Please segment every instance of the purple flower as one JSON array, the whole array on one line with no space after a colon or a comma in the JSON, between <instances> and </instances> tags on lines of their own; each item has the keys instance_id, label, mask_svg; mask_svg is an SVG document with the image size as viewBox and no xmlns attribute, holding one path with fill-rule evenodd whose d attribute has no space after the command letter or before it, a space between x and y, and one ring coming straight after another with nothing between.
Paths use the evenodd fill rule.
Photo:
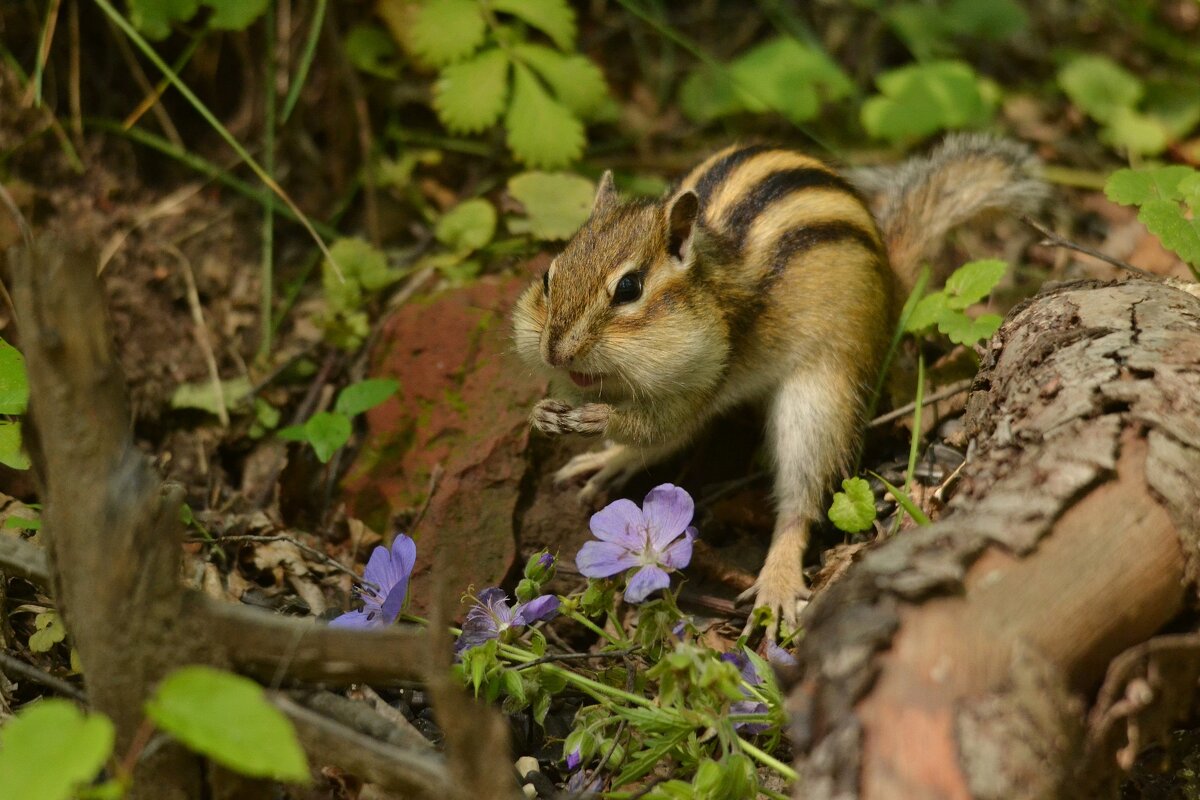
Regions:
<instances>
[{"instance_id":1,"label":"purple flower","mask_svg":"<svg viewBox=\"0 0 1200 800\"><path fill-rule=\"evenodd\" d=\"M591 531L598 540L585 543L578 553L576 561L580 573L590 578L606 578L634 567L639 568L626 583L625 599L632 603L640 603L653 591L667 587L671 581L667 571L681 569L689 563L697 530L689 525L694 512L693 500L686 491L671 484L663 484L651 490L646 497L641 508L628 499L617 500L592 516L590 522Z\"/></svg>"},{"instance_id":2,"label":"purple flower","mask_svg":"<svg viewBox=\"0 0 1200 800\"><path fill-rule=\"evenodd\" d=\"M555 557L548 552L544 552L539 555L537 564L544 569L548 569L554 565L555 561Z\"/></svg>"},{"instance_id":3,"label":"purple flower","mask_svg":"<svg viewBox=\"0 0 1200 800\"><path fill-rule=\"evenodd\" d=\"M558 611L560 600L555 595L544 595L510 607L506 594L500 588L488 588L481 592L474 605L468 612L455 647L456 654L502 636L507 632L517 630L535 622L552 618Z\"/></svg>"},{"instance_id":4,"label":"purple flower","mask_svg":"<svg viewBox=\"0 0 1200 800\"><path fill-rule=\"evenodd\" d=\"M379 546L374 549L364 570L363 581L358 593L365 603L361 611L346 612L330 622L335 627L365 628L389 625L397 618L406 597L409 578L415 563L416 548L412 539L403 534L397 534L390 549Z\"/></svg>"},{"instance_id":5,"label":"purple flower","mask_svg":"<svg viewBox=\"0 0 1200 800\"><path fill-rule=\"evenodd\" d=\"M573 772L579 768L581 761L581 754L580 749L578 746L566 754L566 764L568 771Z\"/></svg>"},{"instance_id":6,"label":"purple flower","mask_svg":"<svg viewBox=\"0 0 1200 800\"><path fill-rule=\"evenodd\" d=\"M738 669L743 681L751 686L761 685L763 678L758 673L752 661L742 652L726 652L721 655L721 660L731 663ZM767 704L751 699L733 702L730 707L730 715L766 714L769 710ZM794 666L797 662L790 653L769 641L767 651L768 661L773 664ZM734 728L749 734L758 734L770 728L769 724L743 720L734 723ZM748 697L753 697L744 687L742 692Z\"/></svg>"}]
</instances>

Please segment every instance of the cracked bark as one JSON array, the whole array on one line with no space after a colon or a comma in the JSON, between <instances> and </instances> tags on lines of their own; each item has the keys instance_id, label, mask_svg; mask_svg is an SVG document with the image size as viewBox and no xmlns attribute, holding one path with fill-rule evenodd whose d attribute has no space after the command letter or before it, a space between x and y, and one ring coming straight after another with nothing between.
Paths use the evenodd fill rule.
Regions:
<instances>
[{"instance_id":1,"label":"cracked bark","mask_svg":"<svg viewBox=\"0 0 1200 800\"><path fill-rule=\"evenodd\" d=\"M1016 308L988 346L967 409L967 429L977 445L961 476L947 516L934 525L904 534L869 551L810 605L790 702L799 773L797 798L929 798L1094 797L1111 793L1139 747L1154 741L1191 705L1200 671L1200 640L1156 635L1195 595L1200 528L1200 301L1196 287L1136 280L1115 285L1075 284L1057 287Z\"/></svg>"}]
</instances>

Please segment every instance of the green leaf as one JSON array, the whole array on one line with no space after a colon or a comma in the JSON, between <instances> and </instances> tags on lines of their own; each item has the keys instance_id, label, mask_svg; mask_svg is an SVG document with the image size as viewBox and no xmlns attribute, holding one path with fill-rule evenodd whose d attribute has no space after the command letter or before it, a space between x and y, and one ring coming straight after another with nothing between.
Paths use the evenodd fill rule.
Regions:
<instances>
[{"instance_id":1,"label":"green leaf","mask_svg":"<svg viewBox=\"0 0 1200 800\"><path fill-rule=\"evenodd\" d=\"M1099 55L1083 55L1072 60L1059 70L1057 78L1059 85L1073 103L1099 122L1109 122L1119 109L1129 109L1137 105L1143 94L1144 89L1137 77L1107 57Z\"/></svg>"},{"instance_id":2,"label":"green leaf","mask_svg":"<svg viewBox=\"0 0 1200 800\"><path fill-rule=\"evenodd\" d=\"M114 726L104 715L82 713L69 701L58 699L45 699L24 707L0 729L0 787L4 797L23 800L68 800L80 786L90 783L97 775L111 754L115 737Z\"/></svg>"},{"instance_id":3,"label":"green leaf","mask_svg":"<svg viewBox=\"0 0 1200 800\"><path fill-rule=\"evenodd\" d=\"M510 219L507 224L512 233L529 233L541 240L564 240L570 238L587 219L591 212L595 191L595 185L584 177L568 173L548 173L535 171L518 174L508 181L508 192L525 207L526 219Z\"/></svg>"},{"instance_id":4,"label":"green leaf","mask_svg":"<svg viewBox=\"0 0 1200 800\"><path fill-rule=\"evenodd\" d=\"M304 436L313 448L320 462L326 464L333 453L349 441L352 431L352 426L348 417L341 412L317 412L304 423Z\"/></svg>"},{"instance_id":5,"label":"green leaf","mask_svg":"<svg viewBox=\"0 0 1200 800\"><path fill-rule=\"evenodd\" d=\"M399 75L399 67L396 60L398 55L395 43L389 34L381 28L374 25L359 23L352 27L345 37L344 48L347 57L351 64L361 71L381 78L395 80Z\"/></svg>"},{"instance_id":6,"label":"green leaf","mask_svg":"<svg viewBox=\"0 0 1200 800\"><path fill-rule=\"evenodd\" d=\"M973 320L961 312L955 311L944 315L938 320L938 330L949 337L953 343L971 346L980 341L991 337L998 329L1003 320L998 314L983 314Z\"/></svg>"},{"instance_id":7,"label":"green leaf","mask_svg":"<svg viewBox=\"0 0 1200 800\"><path fill-rule=\"evenodd\" d=\"M1122 148L1132 153L1146 155L1160 153L1168 144L1168 132L1159 120L1130 108L1119 108L1114 111L1106 124L1099 132L1100 140L1112 146Z\"/></svg>"},{"instance_id":8,"label":"green leaf","mask_svg":"<svg viewBox=\"0 0 1200 800\"><path fill-rule=\"evenodd\" d=\"M4 521L3 528L21 530L36 531L41 529L41 520L14 516L8 516Z\"/></svg>"},{"instance_id":9,"label":"green leaf","mask_svg":"<svg viewBox=\"0 0 1200 800\"><path fill-rule=\"evenodd\" d=\"M25 470L32 465L23 449L20 425L18 421L0 420L0 463L14 469Z\"/></svg>"},{"instance_id":10,"label":"green leaf","mask_svg":"<svg viewBox=\"0 0 1200 800\"><path fill-rule=\"evenodd\" d=\"M213 9L213 13L209 20L209 24L213 29L243 31L265 13L270 0L203 0L204 4Z\"/></svg>"},{"instance_id":11,"label":"green leaf","mask_svg":"<svg viewBox=\"0 0 1200 800\"><path fill-rule=\"evenodd\" d=\"M343 389L338 396L334 409L348 417L354 417L384 402L395 394L399 386L399 382L394 379L367 379L350 385Z\"/></svg>"},{"instance_id":12,"label":"green leaf","mask_svg":"<svg viewBox=\"0 0 1200 800\"><path fill-rule=\"evenodd\" d=\"M419 7L409 29L408 40L416 56L430 66L442 66L462 59L470 55L482 44L486 34L486 25L478 4L472 0L426 0Z\"/></svg>"},{"instance_id":13,"label":"green leaf","mask_svg":"<svg viewBox=\"0 0 1200 800\"><path fill-rule=\"evenodd\" d=\"M948 29L955 34L978 37L994 41L1000 41L1023 31L1028 25L1028 13L1014 0L952 0L945 8L934 10L934 13L942 15Z\"/></svg>"},{"instance_id":14,"label":"green leaf","mask_svg":"<svg viewBox=\"0 0 1200 800\"><path fill-rule=\"evenodd\" d=\"M163 680L145 706L146 715L160 728L196 751L235 771L246 775L307 784L310 778L306 760L290 721L269 702L261 686L247 678L205 666L187 666L174 671Z\"/></svg>"},{"instance_id":15,"label":"green leaf","mask_svg":"<svg viewBox=\"0 0 1200 800\"><path fill-rule=\"evenodd\" d=\"M583 55L565 55L550 48L538 45L522 44L514 48L518 58L534 69L551 89L559 101L581 118L590 119L601 110L608 98L608 88L602 73L597 65Z\"/></svg>"},{"instance_id":16,"label":"green leaf","mask_svg":"<svg viewBox=\"0 0 1200 800\"><path fill-rule=\"evenodd\" d=\"M1160 123L1172 141L1186 137L1200 122L1200 82L1175 80L1153 80L1146 83L1142 109Z\"/></svg>"},{"instance_id":17,"label":"green leaf","mask_svg":"<svg viewBox=\"0 0 1200 800\"><path fill-rule=\"evenodd\" d=\"M30 650L36 653L44 653L49 651L54 645L63 641L66 635L66 630L59 615L53 611L47 611L38 614L35 618L35 633L30 636L28 642Z\"/></svg>"},{"instance_id":18,"label":"green leaf","mask_svg":"<svg viewBox=\"0 0 1200 800\"><path fill-rule=\"evenodd\" d=\"M875 472L869 472L872 476L879 480L898 503L918 525L923 526L931 524L931 520L908 495L904 490L893 485Z\"/></svg>"},{"instance_id":19,"label":"green leaf","mask_svg":"<svg viewBox=\"0 0 1200 800\"><path fill-rule=\"evenodd\" d=\"M470 59L444 67L434 88L434 106L441 121L452 132L477 133L494 124L499 118L507 103L509 62L505 52L498 48L489 48Z\"/></svg>"},{"instance_id":20,"label":"green leaf","mask_svg":"<svg viewBox=\"0 0 1200 800\"><path fill-rule=\"evenodd\" d=\"M938 291L923 297L915 306L906 323L906 331L913 333L920 332L936 324L949 309L948 297L944 292Z\"/></svg>"},{"instance_id":21,"label":"green leaf","mask_svg":"<svg viewBox=\"0 0 1200 800\"><path fill-rule=\"evenodd\" d=\"M10 344L0 338L0 414L23 414L27 408L29 392L27 372L23 355Z\"/></svg>"},{"instance_id":22,"label":"green leaf","mask_svg":"<svg viewBox=\"0 0 1200 800\"><path fill-rule=\"evenodd\" d=\"M557 102L548 94L528 68L520 64L514 64L513 98L506 118L507 141L516 158L531 167L554 168L565 166L582 156L585 139L583 124L567 107Z\"/></svg>"},{"instance_id":23,"label":"green leaf","mask_svg":"<svg viewBox=\"0 0 1200 800\"><path fill-rule=\"evenodd\" d=\"M1164 200L1151 200L1142 205L1138 218L1152 234L1158 237L1164 246L1178 254L1184 261L1194 266L1200 266L1200 218L1186 219L1180 206L1175 202Z\"/></svg>"},{"instance_id":24,"label":"green leaf","mask_svg":"<svg viewBox=\"0 0 1200 800\"><path fill-rule=\"evenodd\" d=\"M495 10L513 15L544 33L562 50L570 50L574 46L576 31L575 15L566 0L493 0L492 6Z\"/></svg>"},{"instance_id":25,"label":"green leaf","mask_svg":"<svg viewBox=\"0 0 1200 800\"><path fill-rule=\"evenodd\" d=\"M996 258L969 262L956 269L946 282L945 287L949 307L953 309L963 309L981 300L991 292L1003 276L1007 268L1007 263Z\"/></svg>"},{"instance_id":26,"label":"green leaf","mask_svg":"<svg viewBox=\"0 0 1200 800\"><path fill-rule=\"evenodd\" d=\"M457 254L465 255L473 252L490 242L495 232L497 218L495 209L490 202L482 198L474 198L461 203L450 210L438 220L434 230L436 239Z\"/></svg>"},{"instance_id":27,"label":"green leaf","mask_svg":"<svg viewBox=\"0 0 1200 800\"><path fill-rule=\"evenodd\" d=\"M1174 165L1140 170L1120 169L1109 176L1105 186L1106 196L1112 201L1127 205L1141 205L1154 199L1173 200L1182 198L1185 192L1180 187L1181 182L1197 174L1195 170L1185 166Z\"/></svg>"},{"instance_id":28,"label":"green leaf","mask_svg":"<svg viewBox=\"0 0 1200 800\"><path fill-rule=\"evenodd\" d=\"M130 22L150 39L161 39L167 37L171 31L170 25L175 22L186 22L194 16L199 7L199 0L128 0Z\"/></svg>"},{"instance_id":29,"label":"green leaf","mask_svg":"<svg viewBox=\"0 0 1200 800\"><path fill-rule=\"evenodd\" d=\"M404 276L404 271L390 268L386 256L363 238L348 238L337 239L330 247L330 252L340 269L344 280L338 276L326 259L324 266L322 286L330 310L334 312L358 311L365 301L364 292L377 291Z\"/></svg>"},{"instance_id":30,"label":"green leaf","mask_svg":"<svg viewBox=\"0 0 1200 800\"><path fill-rule=\"evenodd\" d=\"M994 105L986 98L983 84L969 65L955 61L935 61L922 64L909 65L883 74L876 80L882 94L867 99L862 106L860 117L869 135L896 143L920 138L940 130L979 127L990 121Z\"/></svg>"},{"instance_id":31,"label":"green leaf","mask_svg":"<svg viewBox=\"0 0 1200 800\"><path fill-rule=\"evenodd\" d=\"M172 408L181 409L196 409L217 415L219 406L216 388L211 380L205 380L196 383L182 384L173 392L170 403ZM221 382L222 392L226 409L232 408L250 393L252 386L249 379L244 376Z\"/></svg>"},{"instance_id":32,"label":"green leaf","mask_svg":"<svg viewBox=\"0 0 1200 800\"><path fill-rule=\"evenodd\" d=\"M841 481L842 491L834 494L833 501L828 513L830 520L841 530L851 533L863 531L870 528L876 517L874 496L869 484L865 479L854 477Z\"/></svg>"}]
</instances>

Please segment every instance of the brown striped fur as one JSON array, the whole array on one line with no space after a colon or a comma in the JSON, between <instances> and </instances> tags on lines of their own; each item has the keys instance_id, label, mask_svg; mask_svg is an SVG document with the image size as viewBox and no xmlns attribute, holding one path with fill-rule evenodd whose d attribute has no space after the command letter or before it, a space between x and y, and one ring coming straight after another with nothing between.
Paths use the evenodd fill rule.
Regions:
<instances>
[{"instance_id":1,"label":"brown striped fur","mask_svg":"<svg viewBox=\"0 0 1200 800\"><path fill-rule=\"evenodd\" d=\"M602 435L611 441L607 449L576 458L557 474L561 480L590 474L582 493L586 500L683 446L717 413L744 402L766 402L776 475L777 525L770 552L751 594L789 624L795 621L796 600L806 592L800 567L810 524L823 513L822 499L834 479L845 474L861 430L863 413L893 328L900 288L919 260L954 223L995 206L1022 207L1026 194L1013 188L1017 161L1012 144L972 138L949 140L935 156L895 170L885 178L862 172L854 184L820 161L794 151L758 146L725 148L696 167L661 202L621 203L607 173L602 181L591 217L552 264L545 284L539 280L521 296L514 314L515 348L527 363L551 376L553 400L539 402L530 418L542 432ZM634 302L614 303L614 292L626 274L641 276L642 294ZM885 197L877 207L883 234L858 186L871 193L883 186ZM572 373L595 378L583 389L570 379ZM889 265L889 255L906 271L900 282Z\"/></svg>"}]
</instances>

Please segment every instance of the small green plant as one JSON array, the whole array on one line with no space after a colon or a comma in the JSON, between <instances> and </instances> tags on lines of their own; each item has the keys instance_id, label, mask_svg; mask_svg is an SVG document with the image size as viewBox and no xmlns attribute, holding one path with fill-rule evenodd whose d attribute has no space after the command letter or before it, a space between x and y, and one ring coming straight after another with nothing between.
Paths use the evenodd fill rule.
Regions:
<instances>
[{"instance_id":1,"label":"small green plant","mask_svg":"<svg viewBox=\"0 0 1200 800\"><path fill-rule=\"evenodd\" d=\"M868 482L860 477L853 477L843 480L841 484L842 490L835 493L828 514L830 520L838 529L848 533L857 533L870 529L876 518L875 498Z\"/></svg>"},{"instance_id":2,"label":"small green plant","mask_svg":"<svg viewBox=\"0 0 1200 800\"><path fill-rule=\"evenodd\" d=\"M999 89L994 83L977 75L973 68L964 62L947 60L908 65L882 74L875 80L881 93L865 100L861 109L861 120L866 131L873 137L896 143L913 142L938 131L983 127L992 120L999 97Z\"/></svg>"},{"instance_id":3,"label":"small green plant","mask_svg":"<svg viewBox=\"0 0 1200 800\"><path fill-rule=\"evenodd\" d=\"M586 140L585 123L602 118L608 109L608 88L599 67L575 50L576 28L574 12L565 0L425 0L418 4L399 2L384 4L390 8L402 7L392 28L402 45L420 62L439 71L434 91L434 108L442 122L451 132L473 134L487 130L502 120L509 148L518 160L534 168L560 168L579 159Z\"/></svg>"},{"instance_id":4,"label":"small green plant","mask_svg":"<svg viewBox=\"0 0 1200 800\"><path fill-rule=\"evenodd\" d=\"M509 179L507 187L510 195L522 204L524 217L511 217L506 220L506 227L514 234L527 233L540 240L565 240L571 237L587 219L591 212L596 186L584 177L568 173L549 173L533 171L519 174Z\"/></svg>"},{"instance_id":5,"label":"small green plant","mask_svg":"<svg viewBox=\"0 0 1200 800\"><path fill-rule=\"evenodd\" d=\"M14 347L0 338L0 415L7 417L18 416L26 411L29 394L28 379L24 358ZM30 462L22 447L20 421L15 419L0 419L0 463L15 469L24 470L29 468Z\"/></svg>"},{"instance_id":6,"label":"small green plant","mask_svg":"<svg viewBox=\"0 0 1200 800\"><path fill-rule=\"evenodd\" d=\"M1138 219L1168 248L1178 254L1189 267L1195 279L1200 280L1200 171L1184 166L1166 166L1141 170L1121 169L1110 176L1105 187L1106 195L1115 202L1139 207Z\"/></svg>"},{"instance_id":7,"label":"small green plant","mask_svg":"<svg viewBox=\"0 0 1200 800\"><path fill-rule=\"evenodd\" d=\"M1028 13L1014 0L941 0L936 2L875 3L876 9L885 15L889 25L919 61L926 62L936 58L957 55L963 50L958 40L1004 41L1020 33L1028 27Z\"/></svg>"},{"instance_id":8,"label":"small green plant","mask_svg":"<svg viewBox=\"0 0 1200 800\"><path fill-rule=\"evenodd\" d=\"M147 36L154 39L163 39L170 34L172 24L185 23L191 20L203 6L213 11L207 22L210 27L220 30L243 30L264 14L271 0L128 0L129 16L134 25Z\"/></svg>"},{"instance_id":9,"label":"small green plant","mask_svg":"<svg viewBox=\"0 0 1200 800\"><path fill-rule=\"evenodd\" d=\"M378 292L408 274L408 270L394 268L389 265L386 255L366 241L358 238L344 238L336 241L329 250L340 270L327 258L323 264L322 283L326 307L316 322L324 329L326 341L347 351L353 351L361 345L369 332L370 322L366 309L368 303Z\"/></svg>"},{"instance_id":10,"label":"small green plant","mask_svg":"<svg viewBox=\"0 0 1200 800\"><path fill-rule=\"evenodd\" d=\"M917 303L907 321L906 332L919 334L935 327L957 344L971 346L995 333L1003 319L998 314L986 313L971 319L964 310L986 297L997 284L1008 267L1002 260L989 259L970 262L960 267L948 278L944 289L928 294Z\"/></svg>"},{"instance_id":11,"label":"small green plant","mask_svg":"<svg viewBox=\"0 0 1200 800\"><path fill-rule=\"evenodd\" d=\"M0 784L6 797L28 800L69 800L81 787L91 784L112 753L116 733L111 722L104 714L84 714L69 701L58 699L45 699L24 707L0 728ZM116 784L118 796L123 790Z\"/></svg>"},{"instance_id":12,"label":"small green plant","mask_svg":"<svg viewBox=\"0 0 1200 800\"><path fill-rule=\"evenodd\" d=\"M285 440L308 442L320 461L325 464L336 451L348 442L352 433L352 418L384 402L394 395L399 385L398 381L391 379L368 379L345 387L339 394L333 410L314 413L303 425L289 426L278 431L277 435Z\"/></svg>"}]
</instances>

